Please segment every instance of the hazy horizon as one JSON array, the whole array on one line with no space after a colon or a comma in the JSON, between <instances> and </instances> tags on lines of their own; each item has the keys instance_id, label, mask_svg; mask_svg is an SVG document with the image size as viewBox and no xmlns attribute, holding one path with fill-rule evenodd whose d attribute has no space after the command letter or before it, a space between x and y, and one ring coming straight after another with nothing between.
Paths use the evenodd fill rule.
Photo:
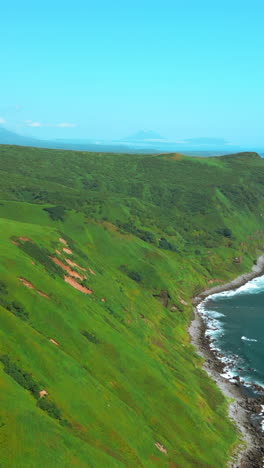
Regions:
<instances>
[{"instance_id":1,"label":"hazy horizon","mask_svg":"<svg viewBox=\"0 0 264 468\"><path fill-rule=\"evenodd\" d=\"M149 129L174 142L201 137L223 139L232 145L253 146L264 146L263 128L263 83L264 67L262 56L264 41L262 33L263 3L255 0L250 4L244 1L223 2L217 4L207 1L197 2L191 0L186 7L180 2L169 1L164 4L159 1L134 2L130 5L119 2L112 3L105 1L96 6L78 0L72 5L59 1L54 4L49 0L42 5L14 0L11 5L2 5L3 24L1 29L2 43L1 57L2 69L1 84L0 125L18 133L40 139L68 138L73 139L121 139L143 129Z\"/></svg>"}]
</instances>

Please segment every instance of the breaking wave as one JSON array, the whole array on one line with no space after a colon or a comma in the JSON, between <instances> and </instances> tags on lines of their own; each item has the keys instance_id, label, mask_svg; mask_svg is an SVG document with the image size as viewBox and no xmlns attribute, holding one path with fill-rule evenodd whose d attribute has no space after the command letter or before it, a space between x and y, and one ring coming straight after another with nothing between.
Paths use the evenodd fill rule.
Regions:
<instances>
[{"instance_id":1,"label":"breaking wave","mask_svg":"<svg viewBox=\"0 0 264 468\"><path fill-rule=\"evenodd\" d=\"M205 334L209 340L211 349L215 352L218 358L224 365L222 376L234 382L239 376L240 382L244 382L244 385L249 387L253 384L255 384L263 387L263 382L259 381L257 374L257 370L250 365L249 364L246 358L247 354L239 352L239 355L233 352L223 351L222 346L223 341L227 332L226 323L226 314L218 311L219 310L213 310L214 306L213 302L219 299L237 296L264 293L264 275L253 279L244 285L234 290L225 291L218 293L209 296L197 306L197 310L202 317L204 321L206 328ZM241 341L250 345L250 343L259 343L259 340L253 337L248 337L242 334Z\"/></svg>"},{"instance_id":2,"label":"breaking wave","mask_svg":"<svg viewBox=\"0 0 264 468\"><path fill-rule=\"evenodd\" d=\"M258 340L257 339L249 338L248 338L244 336L243 337L242 335L241 340L251 342L258 342Z\"/></svg>"},{"instance_id":3,"label":"breaking wave","mask_svg":"<svg viewBox=\"0 0 264 468\"><path fill-rule=\"evenodd\" d=\"M231 297L239 295L248 294L258 294L262 292L264 292L264 276L260 276L260 277L255 278L237 289L224 291L208 296L207 300L208 298L212 299L212 300L216 299L220 297Z\"/></svg>"}]
</instances>

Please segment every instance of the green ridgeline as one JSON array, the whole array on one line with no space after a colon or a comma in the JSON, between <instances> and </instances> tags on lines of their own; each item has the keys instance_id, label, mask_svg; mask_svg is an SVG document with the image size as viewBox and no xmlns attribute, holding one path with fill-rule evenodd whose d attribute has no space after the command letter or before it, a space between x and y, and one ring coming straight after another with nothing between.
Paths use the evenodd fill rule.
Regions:
<instances>
[{"instance_id":1,"label":"green ridgeline","mask_svg":"<svg viewBox=\"0 0 264 468\"><path fill-rule=\"evenodd\" d=\"M4 468L74 467L113 468L117 467L146 468L226 467L228 459L239 439L236 429L227 416L227 401L202 369L202 362L189 342L187 327L192 315L191 298L211 282L230 279L250 269L263 244L264 162L254 153L206 159L185 157L180 155L129 155L75 152L5 146L0 146L1 185L0 190L0 402L0 466ZM80 292L64 280L64 274L76 285L91 293ZM39 398L40 390L45 390L49 395ZM61 268L61 264L71 269L67 272Z\"/></svg>"}]
</instances>

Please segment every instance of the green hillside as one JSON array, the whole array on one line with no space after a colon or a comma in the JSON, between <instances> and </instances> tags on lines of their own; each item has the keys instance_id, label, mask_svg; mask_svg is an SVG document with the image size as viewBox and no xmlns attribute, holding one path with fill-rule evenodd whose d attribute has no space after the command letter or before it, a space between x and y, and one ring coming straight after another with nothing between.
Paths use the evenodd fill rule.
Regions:
<instances>
[{"instance_id":1,"label":"green hillside","mask_svg":"<svg viewBox=\"0 0 264 468\"><path fill-rule=\"evenodd\" d=\"M247 153L208 159L186 157L178 154L154 155L139 155L88 153L6 146L0 146L0 255L0 466L4 468L68 467L115 468L154 468L225 467L238 437L234 426L227 417L227 401L201 368L202 362L189 342L187 327L192 315L191 298L208 285L237 276L251 267L263 243L264 183L264 162L256 153ZM39 394L43 389L49 394L41 398Z\"/></svg>"}]
</instances>

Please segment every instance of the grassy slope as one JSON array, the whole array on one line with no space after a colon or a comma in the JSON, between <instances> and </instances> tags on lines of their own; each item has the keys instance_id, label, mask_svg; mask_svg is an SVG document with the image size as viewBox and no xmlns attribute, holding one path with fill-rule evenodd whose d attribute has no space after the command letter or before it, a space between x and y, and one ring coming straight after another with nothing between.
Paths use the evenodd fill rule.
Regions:
<instances>
[{"instance_id":1,"label":"grassy slope","mask_svg":"<svg viewBox=\"0 0 264 468\"><path fill-rule=\"evenodd\" d=\"M203 159L195 159L176 156L137 156L78 153L3 146L0 150L1 193L0 216L1 244L0 280L7 288L0 293L0 355L7 354L19 368L29 373L49 394L47 398L55 403L68 423L64 425L39 408L35 398L0 367L1 412L0 417L0 441L1 463L6 467L170 467L225 467L232 445L238 441L235 429L226 416L226 400L202 370L200 361L189 342L186 328L191 316L191 298L194 293L204 288L211 278L225 279L235 276L249 268L262 240L262 210L264 199L262 160L253 155ZM30 242L16 239L20 236L30 238L35 246L47 249L52 256L57 248L62 254L55 254L61 260L70 259L88 270L85 285L93 290L93 295L84 295L65 283L62 276L51 271L48 266L30 256ZM43 208L56 205L66 208L63 220L53 220ZM6 308L6 303L17 302L29 316L24 321ZM19 277L25 278L50 298L43 297L20 283ZM164 307L153 295L166 290L170 296L168 306ZM74 254L69 255L62 251L61 235L66 239ZM167 455L157 449L155 442L162 444L167 450ZM243 256L241 264L232 262L235 256ZM145 242L146 232L152 234L151 242ZM232 236L223 234L223 228L232 230ZM59 342L59 347L50 342L50 337ZM166 250L159 241L166 238ZM90 274L89 267L97 274Z\"/></svg>"}]
</instances>

